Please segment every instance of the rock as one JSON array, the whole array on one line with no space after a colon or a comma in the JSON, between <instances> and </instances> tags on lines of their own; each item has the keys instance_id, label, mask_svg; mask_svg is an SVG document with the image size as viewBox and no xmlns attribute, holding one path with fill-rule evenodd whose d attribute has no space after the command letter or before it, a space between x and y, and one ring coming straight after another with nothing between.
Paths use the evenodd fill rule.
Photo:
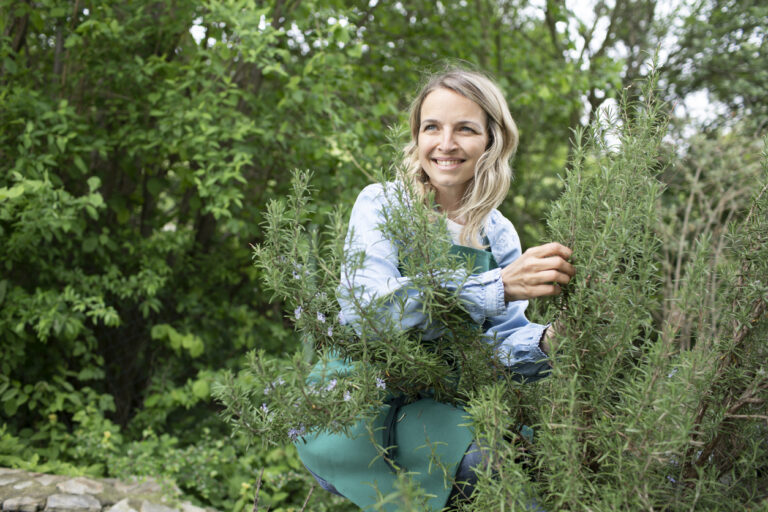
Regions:
<instances>
[{"instance_id":1,"label":"rock","mask_svg":"<svg viewBox=\"0 0 768 512\"><path fill-rule=\"evenodd\" d=\"M63 477L55 475L41 474L37 474L40 476L35 476L35 480L43 486L47 486L59 481L63 480Z\"/></svg>"},{"instance_id":2,"label":"rock","mask_svg":"<svg viewBox=\"0 0 768 512\"><path fill-rule=\"evenodd\" d=\"M147 501L142 501L140 512L178 512L176 509L168 507L167 506L154 503Z\"/></svg>"},{"instance_id":3,"label":"rock","mask_svg":"<svg viewBox=\"0 0 768 512\"><path fill-rule=\"evenodd\" d=\"M42 509L45 502L45 498L37 498L24 496L22 497L17 497L4 500L2 508L3 512L36 512L41 509Z\"/></svg>"},{"instance_id":4,"label":"rock","mask_svg":"<svg viewBox=\"0 0 768 512\"><path fill-rule=\"evenodd\" d=\"M135 508L131 507L128 498L125 498L116 503L112 506L105 511L107 512L137 512Z\"/></svg>"},{"instance_id":5,"label":"rock","mask_svg":"<svg viewBox=\"0 0 768 512\"><path fill-rule=\"evenodd\" d=\"M120 482L115 483L115 489L121 493L130 494L160 493L164 490L159 483L152 479L147 479L144 481L127 484Z\"/></svg>"},{"instance_id":6,"label":"rock","mask_svg":"<svg viewBox=\"0 0 768 512\"><path fill-rule=\"evenodd\" d=\"M45 474L0 468L0 512L217 512L212 509L199 507L187 501L179 503L182 494L179 488L171 482L160 481L153 478L134 478L126 482L111 478L100 479Z\"/></svg>"},{"instance_id":7,"label":"rock","mask_svg":"<svg viewBox=\"0 0 768 512\"><path fill-rule=\"evenodd\" d=\"M96 494L100 493L104 490L104 486L99 482L83 477L79 477L57 484L57 489L63 493L68 494L75 494L79 495L88 494Z\"/></svg>"},{"instance_id":8,"label":"rock","mask_svg":"<svg viewBox=\"0 0 768 512\"><path fill-rule=\"evenodd\" d=\"M182 512L206 512L206 510L205 509L194 505L190 503L185 501L185 502L180 503L180 505Z\"/></svg>"},{"instance_id":9,"label":"rock","mask_svg":"<svg viewBox=\"0 0 768 512\"><path fill-rule=\"evenodd\" d=\"M0 486L4 486L18 481L21 478L18 476L5 475L7 476L0 476Z\"/></svg>"},{"instance_id":10,"label":"rock","mask_svg":"<svg viewBox=\"0 0 768 512\"><path fill-rule=\"evenodd\" d=\"M100 512L101 508L101 504L95 497L85 494L54 494L48 497L46 504L45 511L52 512Z\"/></svg>"}]
</instances>

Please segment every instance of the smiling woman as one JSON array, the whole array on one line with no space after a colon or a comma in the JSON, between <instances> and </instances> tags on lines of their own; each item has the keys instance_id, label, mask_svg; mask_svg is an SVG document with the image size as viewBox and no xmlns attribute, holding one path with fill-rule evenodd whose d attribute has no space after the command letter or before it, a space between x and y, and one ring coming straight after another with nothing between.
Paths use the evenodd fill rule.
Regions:
<instances>
[{"instance_id":1,"label":"smiling woman","mask_svg":"<svg viewBox=\"0 0 768 512\"><path fill-rule=\"evenodd\" d=\"M479 233L488 214L502 202L508 191L512 174L509 162L516 150L518 142L517 127L509 111L503 94L495 83L483 75L462 70L454 70L431 78L412 103L410 115L411 141L405 148L403 164L414 188L423 198L430 192L435 193L437 203L450 218L465 226L460 235L460 243L480 249L481 243L471 235ZM467 177L466 186L441 191L440 176L436 171L433 176L429 172L440 170L437 161L445 157L471 160L464 163L462 177ZM439 142L432 138L433 130L442 135L443 141ZM476 151L480 152L475 159L471 159L469 152L474 156Z\"/></svg>"},{"instance_id":2,"label":"smiling woman","mask_svg":"<svg viewBox=\"0 0 768 512\"><path fill-rule=\"evenodd\" d=\"M426 97L421 109L422 120L419 127L418 142L419 163L436 191L436 200L444 207L450 219L453 212L457 211L469 183L473 180L478 161L485 151L489 138L486 130L487 116L477 103L459 94L448 89L441 88L434 91Z\"/></svg>"},{"instance_id":3,"label":"smiling woman","mask_svg":"<svg viewBox=\"0 0 768 512\"><path fill-rule=\"evenodd\" d=\"M448 218L448 233L454 244L450 252L471 257L476 271L459 285L447 283L443 286L457 288L468 320L481 327L485 340L492 345L499 363L529 382L544 377L548 371L548 326L531 323L524 317L529 298L559 294L559 284L568 283L575 270L568 260L572 251L556 242L522 252L514 226L495 209L507 194L511 178L509 161L517 146L517 129L499 87L483 75L462 70L453 70L433 77L422 89L411 106L410 121L411 141L404 149L403 181L411 181L409 188L426 203L434 193L434 207ZM430 496L429 510L438 510L470 497L477 479L474 470L483 467L487 452L482 440L476 440L462 407L436 401L430 390L416 390L407 396L392 394L373 422L373 430L385 433L378 447L372 441L367 423L363 419L347 433L312 432L296 444L300 457L324 489L346 497L363 508L377 504L378 491L385 495L394 491L401 468ZM342 268L342 282L351 284L337 296L345 323L351 325L362 339L368 337L360 308L376 308L377 316L388 319L406 329L419 329L420 340L451 339L451 333L442 332L424 312L423 292L400 267L398 249L403 243L382 231L389 191L395 183L369 185L360 194L351 214L345 252L364 255L361 267ZM334 370L320 362L315 375L351 372L355 369L338 361ZM443 468L453 479L443 477Z\"/></svg>"}]
</instances>

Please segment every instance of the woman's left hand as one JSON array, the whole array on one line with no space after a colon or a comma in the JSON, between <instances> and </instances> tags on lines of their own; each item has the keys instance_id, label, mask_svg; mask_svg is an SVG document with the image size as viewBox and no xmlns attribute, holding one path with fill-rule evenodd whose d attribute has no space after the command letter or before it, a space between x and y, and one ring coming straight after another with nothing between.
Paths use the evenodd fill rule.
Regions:
<instances>
[{"instance_id":1,"label":"woman's left hand","mask_svg":"<svg viewBox=\"0 0 768 512\"><path fill-rule=\"evenodd\" d=\"M525 300L541 296L556 295L560 294L560 285L567 284L575 273L573 265L567 261L574 252L569 248L557 242L553 242L528 249L512 263L501 270L501 275L506 301Z\"/></svg>"}]
</instances>

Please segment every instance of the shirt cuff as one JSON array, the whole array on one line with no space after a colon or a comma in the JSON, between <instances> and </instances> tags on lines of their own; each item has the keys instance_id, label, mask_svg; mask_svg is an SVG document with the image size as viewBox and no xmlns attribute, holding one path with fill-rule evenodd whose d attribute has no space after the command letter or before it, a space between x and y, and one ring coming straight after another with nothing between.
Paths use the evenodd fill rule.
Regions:
<instances>
[{"instance_id":1,"label":"shirt cuff","mask_svg":"<svg viewBox=\"0 0 768 512\"><path fill-rule=\"evenodd\" d=\"M526 326L521 328L511 337L506 339L499 347L499 355L502 362L508 366L528 365L545 361L549 357L541 350L540 343L545 330L550 324L545 325L530 323Z\"/></svg>"},{"instance_id":2,"label":"shirt cuff","mask_svg":"<svg viewBox=\"0 0 768 512\"><path fill-rule=\"evenodd\" d=\"M500 273L501 269L498 268L482 273L477 276L480 282L479 284L483 285L483 316L487 318L497 316L503 314L506 310L506 304L504 298L504 288Z\"/></svg>"},{"instance_id":3,"label":"shirt cuff","mask_svg":"<svg viewBox=\"0 0 768 512\"><path fill-rule=\"evenodd\" d=\"M541 349L541 342L547 329L551 324L549 323L545 325L537 324L528 324L533 330L531 338L530 338L532 342L530 346L530 359L537 362L548 359L548 355Z\"/></svg>"},{"instance_id":4,"label":"shirt cuff","mask_svg":"<svg viewBox=\"0 0 768 512\"><path fill-rule=\"evenodd\" d=\"M535 347L531 347L531 356L533 360L537 362L548 359L547 355L542 349L541 351L540 341Z\"/></svg>"}]
</instances>

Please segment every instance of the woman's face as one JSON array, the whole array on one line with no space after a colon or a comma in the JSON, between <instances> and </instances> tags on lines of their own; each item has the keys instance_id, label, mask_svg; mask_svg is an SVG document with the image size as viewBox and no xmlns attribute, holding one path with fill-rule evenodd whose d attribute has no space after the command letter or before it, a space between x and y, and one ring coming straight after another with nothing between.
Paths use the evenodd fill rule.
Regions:
<instances>
[{"instance_id":1,"label":"woman's face","mask_svg":"<svg viewBox=\"0 0 768 512\"><path fill-rule=\"evenodd\" d=\"M422 103L420 115L421 123L419 127L417 143L420 164L430 179L430 183L435 187L438 197L458 199L462 196L469 182L473 179L477 162L486 149L489 138L486 128L487 124L486 114L477 103L449 89L439 88L429 93Z\"/></svg>"}]
</instances>

